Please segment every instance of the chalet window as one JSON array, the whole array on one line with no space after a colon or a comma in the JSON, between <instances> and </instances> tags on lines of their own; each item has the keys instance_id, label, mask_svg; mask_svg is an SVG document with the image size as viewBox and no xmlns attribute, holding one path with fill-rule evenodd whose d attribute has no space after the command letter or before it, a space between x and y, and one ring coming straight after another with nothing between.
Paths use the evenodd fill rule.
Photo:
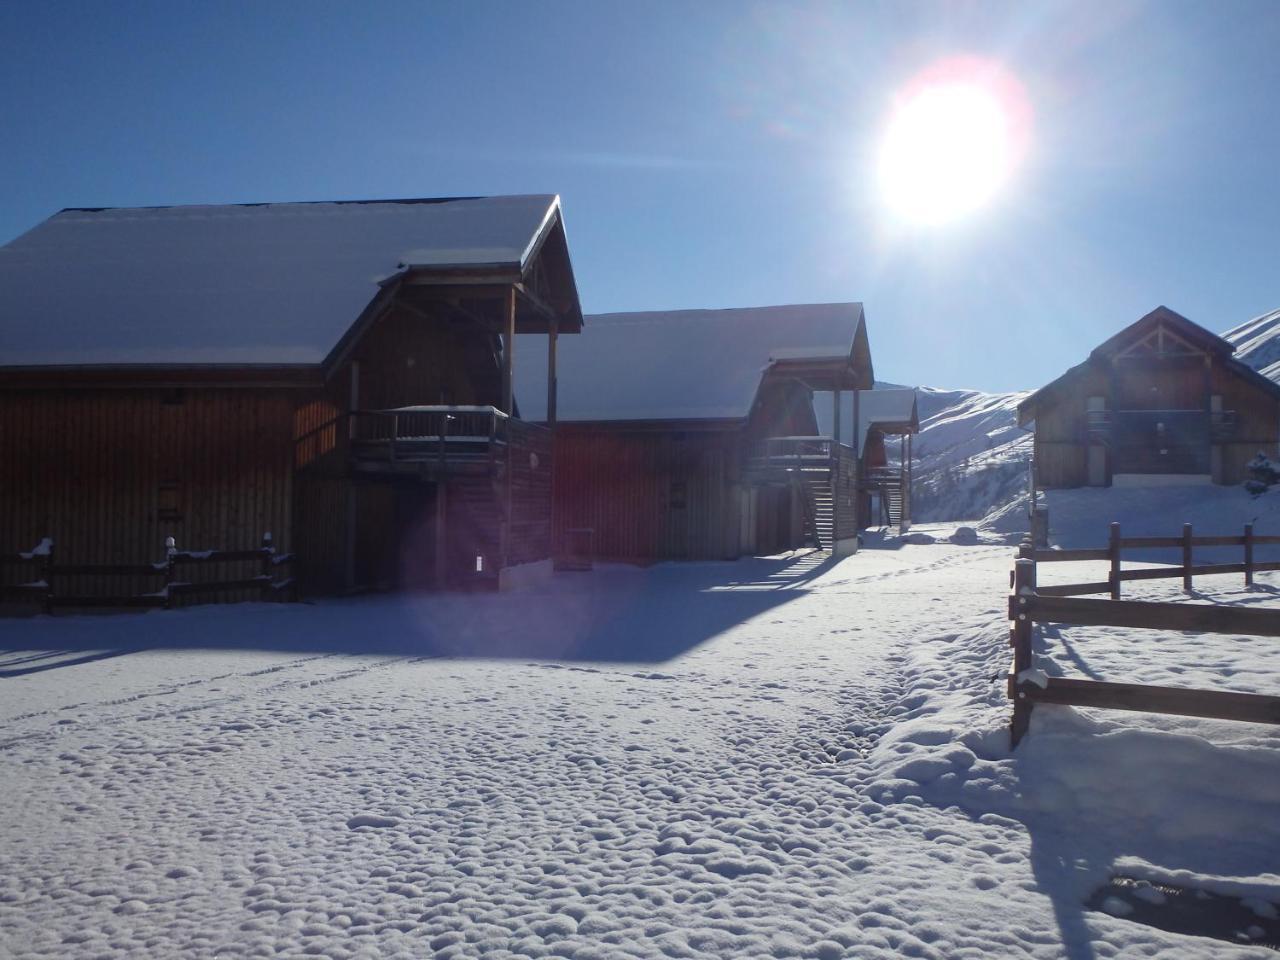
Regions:
<instances>
[{"instance_id":1,"label":"chalet window","mask_svg":"<svg viewBox=\"0 0 1280 960\"><path fill-rule=\"evenodd\" d=\"M158 500L157 519L161 521L178 521L182 519L181 507L180 484L175 480L161 481L158 493Z\"/></svg>"}]
</instances>

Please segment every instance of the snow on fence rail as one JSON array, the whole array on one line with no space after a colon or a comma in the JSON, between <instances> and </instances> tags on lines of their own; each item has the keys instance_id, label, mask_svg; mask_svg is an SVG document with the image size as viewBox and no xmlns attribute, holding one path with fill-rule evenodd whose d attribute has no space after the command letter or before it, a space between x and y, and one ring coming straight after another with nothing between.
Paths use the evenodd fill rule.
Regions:
<instances>
[{"instance_id":1,"label":"snow on fence rail","mask_svg":"<svg viewBox=\"0 0 1280 960\"><path fill-rule=\"evenodd\" d=\"M1010 579L1009 614L1013 661L1008 677L1008 695L1013 702L1011 745L1014 749L1028 730L1032 710L1036 702L1280 724L1280 697L1050 676L1035 667L1032 643L1033 624L1091 625L1280 637L1280 616L1275 609L1263 610L1214 605L1119 600L1118 558L1120 546L1141 547L1184 545L1184 564L1170 571L1127 571L1131 573L1184 577L1184 588L1190 591L1193 574L1243 572L1251 584L1253 571L1280 569L1280 564L1252 564L1251 544L1280 543L1280 537L1254 538L1249 526L1244 537L1199 537L1199 545L1224 546L1244 542L1247 563L1192 567L1190 549L1197 544L1186 524L1183 538L1118 538L1118 524L1112 524L1112 545L1108 550L1036 551L1029 539L1021 545ZM1037 587L1037 563L1047 560L1113 560L1111 580L1096 590L1097 583L1072 585L1079 593L1110 592L1113 599L1082 599Z\"/></svg>"},{"instance_id":2,"label":"snow on fence rail","mask_svg":"<svg viewBox=\"0 0 1280 960\"><path fill-rule=\"evenodd\" d=\"M83 608L104 607L170 608L182 605L185 598L211 594L216 601L218 593L258 589L263 600L286 598L296 600L296 581L291 577L277 579L276 569L293 561L294 555L276 553L270 533L265 533L260 547L246 550L180 550L172 537L166 539L164 561L129 564L61 564L56 561L54 540L47 537L32 551L0 555L0 566L15 565L31 569L35 576L26 582L12 585L0 585L0 599L36 602L48 613L59 607ZM58 591L54 585L61 577L118 577L152 577L162 582L158 591L145 593L85 594ZM259 573L230 579L187 582L179 578L178 569L192 565L257 562Z\"/></svg>"}]
</instances>

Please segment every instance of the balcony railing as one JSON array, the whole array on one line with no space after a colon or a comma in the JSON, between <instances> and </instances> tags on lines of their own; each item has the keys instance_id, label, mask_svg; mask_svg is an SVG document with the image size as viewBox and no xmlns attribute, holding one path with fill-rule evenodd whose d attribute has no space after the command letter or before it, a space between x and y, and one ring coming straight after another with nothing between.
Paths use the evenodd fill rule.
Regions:
<instances>
[{"instance_id":1,"label":"balcony railing","mask_svg":"<svg viewBox=\"0 0 1280 960\"><path fill-rule=\"evenodd\" d=\"M1217 443L1231 442L1237 434L1237 412L1233 410L1205 412L1176 410L1162 411L1131 411L1091 410L1086 412L1086 431L1088 443L1109 445L1119 433L1131 436L1136 432L1146 432L1154 435L1156 431L1198 438L1207 429L1208 442Z\"/></svg>"},{"instance_id":2,"label":"balcony railing","mask_svg":"<svg viewBox=\"0 0 1280 960\"><path fill-rule=\"evenodd\" d=\"M838 462L843 472L852 471L855 467L855 457L852 447L828 437L810 436L770 437L754 444L749 453L747 467L750 472L761 474L780 474L799 471L808 473L819 472L831 472Z\"/></svg>"},{"instance_id":3,"label":"balcony railing","mask_svg":"<svg viewBox=\"0 0 1280 960\"><path fill-rule=\"evenodd\" d=\"M301 468L336 455L353 468L364 471L457 472L495 471L509 450L526 451L533 457L551 458L550 430L515 418L491 406L453 406L439 405L404 407L385 410L359 410L340 415L299 437L296 443L296 462Z\"/></svg>"}]
</instances>

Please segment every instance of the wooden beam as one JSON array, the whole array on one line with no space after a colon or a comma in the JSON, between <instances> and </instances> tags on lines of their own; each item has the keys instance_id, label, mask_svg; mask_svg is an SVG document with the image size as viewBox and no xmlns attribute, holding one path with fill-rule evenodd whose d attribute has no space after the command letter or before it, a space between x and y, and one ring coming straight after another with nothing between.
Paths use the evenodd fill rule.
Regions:
<instances>
[{"instance_id":1,"label":"wooden beam","mask_svg":"<svg viewBox=\"0 0 1280 960\"><path fill-rule=\"evenodd\" d=\"M503 335L503 367L502 374L503 402L502 411L509 415L513 415L514 396L513 391L515 333L516 303L516 291L513 285L508 291L506 299L505 331Z\"/></svg>"},{"instance_id":2,"label":"wooden beam","mask_svg":"<svg viewBox=\"0 0 1280 960\"><path fill-rule=\"evenodd\" d=\"M531 291L523 283L518 283L513 286L519 296L533 312L541 316L548 324L558 322L559 314L554 308Z\"/></svg>"},{"instance_id":3,"label":"wooden beam","mask_svg":"<svg viewBox=\"0 0 1280 960\"><path fill-rule=\"evenodd\" d=\"M1274 637L1280 636L1280 619L1274 609L1256 609L1185 603L1053 598L1036 595L1027 599L1027 604L1013 613L1026 613L1030 620L1072 625L1092 625L1192 631Z\"/></svg>"},{"instance_id":4,"label":"wooden beam","mask_svg":"<svg viewBox=\"0 0 1280 960\"><path fill-rule=\"evenodd\" d=\"M549 331L548 352L547 414L547 424L553 433L553 439L557 418L558 385L557 380L557 360L558 318L552 317Z\"/></svg>"},{"instance_id":5,"label":"wooden beam","mask_svg":"<svg viewBox=\"0 0 1280 960\"><path fill-rule=\"evenodd\" d=\"M1043 689L1031 683L1020 684L1019 689L1035 702L1177 715L1274 724L1280 723L1280 697L1221 691L1212 691L1051 677Z\"/></svg>"}]
</instances>

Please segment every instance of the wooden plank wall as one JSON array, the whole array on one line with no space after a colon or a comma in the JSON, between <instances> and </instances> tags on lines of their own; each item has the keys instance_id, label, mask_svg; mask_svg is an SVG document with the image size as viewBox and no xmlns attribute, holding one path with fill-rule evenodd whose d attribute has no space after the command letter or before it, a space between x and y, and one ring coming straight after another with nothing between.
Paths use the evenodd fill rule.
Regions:
<instances>
[{"instance_id":1,"label":"wooden plank wall","mask_svg":"<svg viewBox=\"0 0 1280 960\"><path fill-rule=\"evenodd\" d=\"M556 543L563 543L567 528L594 528L597 557L644 562L665 559L730 559L740 555L739 528L740 492L735 478L740 455L740 431L654 431L561 426L556 443Z\"/></svg>"},{"instance_id":2,"label":"wooden plank wall","mask_svg":"<svg viewBox=\"0 0 1280 960\"><path fill-rule=\"evenodd\" d=\"M1257 385L1248 381L1220 363L1214 367L1212 377L1212 391L1222 396L1223 410L1235 411L1236 425L1232 443L1221 444L1222 480L1223 484L1240 484L1249 478L1247 464L1261 451L1274 461L1280 454L1280 403Z\"/></svg>"},{"instance_id":3,"label":"wooden plank wall","mask_svg":"<svg viewBox=\"0 0 1280 960\"><path fill-rule=\"evenodd\" d=\"M519 443L513 447L511 464L512 474L512 497L508 551L508 564L512 566L546 559L552 556L551 506L553 465L551 436L549 432L533 428L522 429L513 423L513 430L519 433Z\"/></svg>"},{"instance_id":4,"label":"wooden plank wall","mask_svg":"<svg viewBox=\"0 0 1280 960\"><path fill-rule=\"evenodd\" d=\"M1182 405L1192 409L1209 409L1204 361L1165 361L1165 369L1156 369L1151 362L1121 362L1116 375L1127 385L1125 397L1112 397L1111 374L1102 363L1090 362L1075 380L1040 403L1036 411L1035 458L1037 482L1042 488L1078 487L1088 484L1086 410L1088 396L1106 396L1108 409L1158 407L1164 404ZM1221 483L1235 486L1248 478L1247 463L1261 450L1274 458L1280 451L1280 406L1274 397L1214 357L1208 372L1209 393L1222 396L1222 409L1236 413L1235 436L1231 442L1218 445L1222 456Z\"/></svg>"},{"instance_id":5,"label":"wooden plank wall","mask_svg":"<svg viewBox=\"0 0 1280 960\"><path fill-rule=\"evenodd\" d=\"M31 549L44 535L54 537L59 564L137 563L163 560L165 537L174 536L180 549L248 549L257 547L264 532L273 532L277 549L290 550L293 417L296 391L246 388L166 390L154 389L13 390L0 392L0 551ZM149 592L159 588L151 578L78 578L62 587L76 593ZM245 572L212 564L200 568L201 579L225 579Z\"/></svg>"},{"instance_id":6,"label":"wooden plank wall","mask_svg":"<svg viewBox=\"0 0 1280 960\"><path fill-rule=\"evenodd\" d=\"M350 383L350 363L357 360L360 364L358 406L363 409L381 409L414 404L501 404L501 377L492 337L477 324L448 319L439 308L427 308L438 315L430 319L394 307L361 338L351 357L335 371L331 382L345 386ZM348 394L342 394L344 404Z\"/></svg>"},{"instance_id":7,"label":"wooden plank wall","mask_svg":"<svg viewBox=\"0 0 1280 960\"><path fill-rule=\"evenodd\" d=\"M842 447L839 452L840 470L838 483L833 483L833 498L836 540L852 539L858 535L860 515L858 488L858 464L851 451L847 451Z\"/></svg>"}]
</instances>

